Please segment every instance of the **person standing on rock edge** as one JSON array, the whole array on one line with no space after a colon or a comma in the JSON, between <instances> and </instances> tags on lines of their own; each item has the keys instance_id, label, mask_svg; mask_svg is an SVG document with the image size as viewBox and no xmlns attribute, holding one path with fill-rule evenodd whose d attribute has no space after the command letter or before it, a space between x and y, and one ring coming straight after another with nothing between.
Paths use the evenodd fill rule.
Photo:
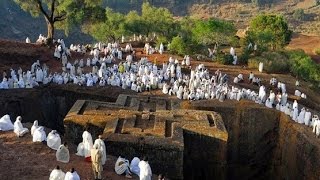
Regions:
<instances>
[{"instance_id":1,"label":"person standing on rock edge","mask_svg":"<svg viewBox=\"0 0 320 180\"><path fill-rule=\"evenodd\" d=\"M102 153L99 149L98 145L96 143L93 148L92 150L91 148L91 154L92 168L94 175L95 180L102 180L102 173L103 169L102 164Z\"/></svg>"}]
</instances>

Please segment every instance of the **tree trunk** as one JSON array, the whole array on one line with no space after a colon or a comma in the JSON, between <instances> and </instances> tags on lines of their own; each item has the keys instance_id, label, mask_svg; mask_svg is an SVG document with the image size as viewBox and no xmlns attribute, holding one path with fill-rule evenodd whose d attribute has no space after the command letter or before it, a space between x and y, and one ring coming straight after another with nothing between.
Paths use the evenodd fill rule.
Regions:
<instances>
[{"instance_id":1,"label":"tree trunk","mask_svg":"<svg viewBox=\"0 0 320 180\"><path fill-rule=\"evenodd\" d=\"M53 40L54 32L54 23L47 20L47 44L50 44L48 45L52 44Z\"/></svg>"}]
</instances>

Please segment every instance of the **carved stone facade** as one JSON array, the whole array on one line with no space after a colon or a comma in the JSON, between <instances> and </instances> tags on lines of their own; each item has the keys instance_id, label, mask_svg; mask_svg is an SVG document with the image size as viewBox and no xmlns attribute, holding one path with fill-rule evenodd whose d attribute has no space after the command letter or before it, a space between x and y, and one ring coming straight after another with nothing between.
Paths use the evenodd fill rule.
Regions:
<instances>
[{"instance_id":1,"label":"carved stone facade","mask_svg":"<svg viewBox=\"0 0 320 180\"><path fill-rule=\"evenodd\" d=\"M66 136L75 143L80 143L82 133L86 128L95 139L99 134L103 134L107 148L107 153L116 156L121 156L130 159L136 156L148 156L150 164L154 173L163 173L168 177L174 179L183 179L187 171L193 171L195 163L202 164L205 172L206 176L220 177L225 178L225 171L220 169L226 161L227 140L228 136L224 124L220 115L211 111L204 111L180 109L180 102L176 100L171 100L167 98L151 97L144 96L120 95L115 103L105 102L78 100L71 109L64 120Z\"/></svg>"}]
</instances>

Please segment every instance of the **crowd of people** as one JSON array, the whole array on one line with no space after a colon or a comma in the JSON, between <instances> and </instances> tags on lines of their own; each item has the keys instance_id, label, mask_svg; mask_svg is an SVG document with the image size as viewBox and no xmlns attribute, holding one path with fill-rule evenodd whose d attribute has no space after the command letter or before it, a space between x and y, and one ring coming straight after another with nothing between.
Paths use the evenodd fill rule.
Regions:
<instances>
[{"instance_id":1,"label":"crowd of people","mask_svg":"<svg viewBox=\"0 0 320 180\"><path fill-rule=\"evenodd\" d=\"M138 60L134 60L135 52L130 43L126 44L125 48L121 48L118 43L97 43L91 48L90 53L93 57L87 59L85 64L84 59L76 60L72 63L70 60L71 53L64 43L63 39L58 39L54 54L57 59L61 61L62 69L62 73L49 73L49 69L44 63L41 67L39 60L33 63L30 70L23 72L21 68L16 72L12 68L9 77L5 71L3 73L3 80L0 84L0 89L17 88L31 88L40 84L46 84L50 83L63 84L73 83L82 86L104 86L108 85L121 87L123 89L130 89L137 92L149 91L153 89L162 89L163 94L176 95L178 99L191 100L212 99L216 98L222 101L225 99L234 99L239 101L241 99L248 99L260 104L263 104L270 108L275 108L289 115L294 121L309 126L313 126L319 119L317 115L310 116L308 108L297 108L297 101L291 103L287 101L288 95L286 91L286 83L278 81L274 77L270 79L270 87L276 87L267 94L266 86L261 83L261 79L257 77L251 72L248 77L249 83L259 86L259 93L249 89L235 87L244 81L243 73L236 76L233 81L234 85L229 87L229 74L224 74L218 70L211 76L209 71L203 64L199 64L195 69L192 69L189 75L182 73L182 68L191 68L190 57L187 55L180 61L171 57L160 66L156 62L152 63L145 56ZM86 50L81 45L71 45L70 50L81 52ZM307 95L297 89L293 95L306 99ZM152 53L152 48L147 42L144 47L145 54ZM237 60L235 50L232 46L229 53L234 59L235 65ZM164 49L163 43L157 52L163 53ZM83 72L85 67L92 68L91 72ZM263 63L259 68L261 72L263 68ZM297 81L295 86L299 86L299 81ZM320 133L315 129L316 134ZM124 54L127 54L124 60Z\"/></svg>"},{"instance_id":2,"label":"crowd of people","mask_svg":"<svg viewBox=\"0 0 320 180\"><path fill-rule=\"evenodd\" d=\"M101 179L102 176L103 166L106 162L106 148L103 140L101 135L93 142L91 134L87 131L84 131L82 135L83 141L78 145L76 154L79 156L85 157L85 159L91 158L92 164L92 171L93 169L95 179ZM139 176L140 180L151 180L152 173L147 157L143 157L141 161L138 157L134 157L131 162L131 163L126 159L122 157L118 157L114 167L115 172L119 175L123 175L128 178L132 178L132 174Z\"/></svg>"},{"instance_id":3,"label":"crowd of people","mask_svg":"<svg viewBox=\"0 0 320 180\"><path fill-rule=\"evenodd\" d=\"M149 91L153 89L161 89L163 94L175 96L179 99L192 101L210 99L217 99L222 102L227 99L240 101L242 99L252 100L256 103L264 105L269 108L274 108L290 116L292 120L298 123L313 127L313 131L317 137L320 135L320 120L317 114L313 114L309 109L298 105L298 101L289 102L285 83L278 81L275 77L271 77L269 86L273 87L267 90L267 85L262 83L261 79L257 77L251 72L247 81L241 73L233 79L233 84L229 82L230 76L218 70L211 74L209 70L202 64L197 65L193 70L191 67L191 58L187 55L180 61L171 57L160 66L155 62L153 63L143 56L140 60L135 60L135 51L129 42L123 49L118 43L111 43L105 44L99 43L89 50L92 57L85 61L82 59L71 62L71 55L73 51L84 53L88 51L87 47L80 45L72 45L68 49L62 38L56 41L55 51L53 55L57 60L61 61L61 66L62 72L50 72L46 64L41 65L39 60L33 63L30 69L25 72L20 68L16 71L12 68L9 75L5 70L3 73L3 79L0 85L0 89L23 88L32 88L39 85L53 83L62 85L70 83L82 86L98 86L102 87L108 85L121 87L123 89L130 89L137 92ZM102 179L103 166L106 162L106 147L101 136L93 142L91 134L87 131L84 131L82 136L83 140L78 146L77 151L77 156L82 156L91 161L95 179ZM56 151L56 160L63 163L69 163L70 159L68 147L66 143L61 143L61 139L59 133L53 129L47 136L44 127L38 125L37 119L30 130L33 142L46 142L47 146ZM132 174L136 174L142 179L151 180L152 172L147 157L140 158L134 157L131 161L119 156L114 169L117 174L131 178ZM0 120L0 131L8 131L13 130L18 137L22 137L30 131L22 125L22 119L19 115L13 125L9 115L5 115ZM50 179L55 179L76 180L81 179L73 167L66 175L58 166L50 173ZM151 47L147 42L144 47L144 50L147 55L155 52L164 53L164 46L162 43L159 49ZM253 90L239 87L246 81L259 87L259 93ZM230 47L230 54L233 58L233 64L237 64L237 56L233 47ZM305 93L296 90L294 94L297 97L306 99L307 97ZM182 68L191 68L190 74L182 73ZM39 41L45 41L44 36L39 36ZM30 39L26 38L26 43L30 43ZM85 72L84 68L93 70ZM213 57L214 51L209 51ZM263 70L263 64L259 69ZM295 86L299 86L298 80Z\"/></svg>"},{"instance_id":4,"label":"crowd of people","mask_svg":"<svg viewBox=\"0 0 320 180\"><path fill-rule=\"evenodd\" d=\"M18 137L22 137L26 134L30 132L33 142L40 142L46 144L50 148L56 151L56 161L64 163L70 163L70 156L68 147L66 142L61 145L61 139L59 134L56 130L52 130L47 136L46 134L44 126L39 126L38 122L39 121L35 120L29 132L28 128L23 127L22 121L22 117L20 116L17 117L15 122L13 124L9 115L5 115L0 118L0 131L13 131ZM93 173L96 180L102 179L102 175L103 167L107 160L106 148L105 143L101 135L93 142L91 134L87 131L84 131L82 136L83 140L78 146L76 155L84 157L86 161L91 161ZM115 169L116 174L120 175L124 175L128 178L132 178L132 173L140 177L140 180L151 180L152 173L147 157L143 157L141 160L137 157L134 157L130 164L128 160L121 157L119 157L115 164ZM60 168L59 166L55 166L57 167L52 171L50 175L49 180L81 180L79 175L73 167L69 172L65 173Z\"/></svg>"},{"instance_id":5,"label":"crowd of people","mask_svg":"<svg viewBox=\"0 0 320 180\"><path fill-rule=\"evenodd\" d=\"M242 73L236 76L233 81L234 85L230 86L228 82L229 76L218 70L212 75L210 75L209 71L203 64L199 64L196 68L191 70L190 75L170 74L172 79L169 84L165 83L162 88L162 92L171 96L175 95L178 99L189 100L217 99L222 102L226 99L241 101L239 100L245 99L253 101L258 104L262 104L269 108L274 108L290 116L295 122L313 127L313 131L316 135L318 137L320 133L320 120L317 114L312 114L310 110L304 107L299 107L296 99L292 103L288 101L288 94L286 90L286 84L273 77L270 80L270 85L274 90L271 87L267 95L267 90L266 86L262 84L260 78L258 78L251 72L248 78L248 82L259 87L259 92L250 89L235 87L245 81ZM298 98L302 98L307 99L306 95L298 90L296 90L294 95ZM175 67L179 66L176 61L175 63L169 61L169 67ZM296 84L298 87L299 83L297 80ZM170 72L178 72L174 70Z\"/></svg>"}]
</instances>

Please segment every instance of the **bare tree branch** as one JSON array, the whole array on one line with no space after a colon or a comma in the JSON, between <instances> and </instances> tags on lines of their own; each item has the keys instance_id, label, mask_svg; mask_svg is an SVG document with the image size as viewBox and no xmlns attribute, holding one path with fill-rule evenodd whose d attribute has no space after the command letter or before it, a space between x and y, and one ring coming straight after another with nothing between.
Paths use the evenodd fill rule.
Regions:
<instances>
[{"instance_id":1,"label":"bare tree branch","mask_svg":"<svg viewBox=\"0 0 320 180\"><path fill-rule=\"evenodd\" d=\"M51 7L51 17L50 15L51 21L54 21L54 17L55 5L55 1L57 0L52 0Z\"/></svg>"},{"instance_id":2,"label":"bare tree branch","mask_svg":"<svg viewBox=\"0 0 320 180\"><path fill-rule=\"evenodd\" d=\"M63 15L59 15L53 18L53 22L62 21L66 19L67 18L66 15L68 14L61 14Z\"/></svg>"},{"instance_id":3,"label":"bare tree branch","mask_svg":"<svg viewBox=\"0 0 320 180\"><path fill-rule=\"evenodd\" d=\"M36 0L38 9L40 10L42 14L44 14L45 17L47 21L50 21L50 18L46 11L43 9L43 6L41 0Z\"/></svg>"}]
</instances>

